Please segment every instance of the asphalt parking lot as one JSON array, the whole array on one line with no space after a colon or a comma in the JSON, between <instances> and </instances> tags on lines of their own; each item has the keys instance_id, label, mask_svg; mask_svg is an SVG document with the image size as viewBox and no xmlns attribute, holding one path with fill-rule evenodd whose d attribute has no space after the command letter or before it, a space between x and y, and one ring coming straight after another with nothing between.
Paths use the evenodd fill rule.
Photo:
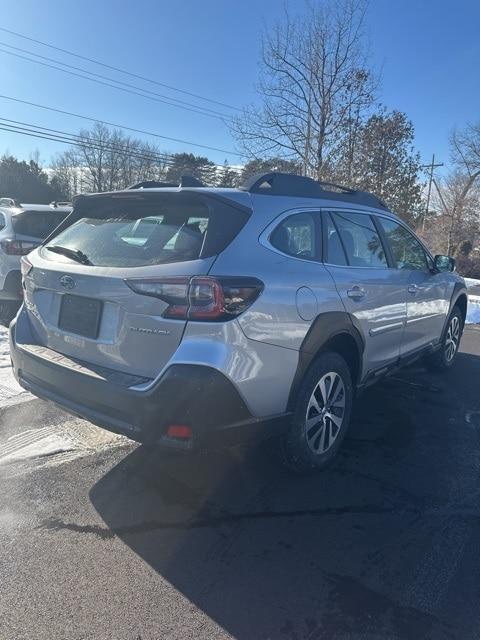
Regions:
<instances>
[{"instance_id":1,"label":"asphalt parking lot","mask_svg":"<svg viewBox=\"0 0 480 640\"><path fill-rule=\"evenodd\" d=\"M357 403L354 421L339 459L326 471L314 477L294 477L277 467L269 446L213 453L195 458L169 458L122 439L97 438L77 456L60 449L38 460L9 460L0 465L0 638L7 640L113 639L117 640L214 639L264 640L341 639L472 639L480 637L480 473L480 329L468 328L455 369L443 376L431 375L417 365L369 389ZM28 426L30 431L69 424L72 443L85 426L37 399L7 408L0 417L0 445Z\"/></svg>"}]
</instances>

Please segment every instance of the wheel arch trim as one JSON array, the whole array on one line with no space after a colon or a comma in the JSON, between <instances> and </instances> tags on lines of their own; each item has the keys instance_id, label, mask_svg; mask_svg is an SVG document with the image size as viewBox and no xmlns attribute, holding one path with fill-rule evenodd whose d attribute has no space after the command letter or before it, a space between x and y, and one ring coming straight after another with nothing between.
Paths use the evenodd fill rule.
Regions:
<instances>
[{"instance_id":1,"label":"wheel arch trim","mask_svg":"<svg viewBox=\"0 0 480 640\"><path fill-rule=\"evenodd\" d=\"M286 410L291 410L298 390L311 365L319 353L333 340L342 336L346 336L353 341L356 347L355 355L358 367L357 374L353 380L354 387L358 384L362 376L363 355L365 347L365 338L355 318L350 313L339 311L320 313L312 324L300 347L298 363L291 387Z\"/></svg>"}]
</instances>

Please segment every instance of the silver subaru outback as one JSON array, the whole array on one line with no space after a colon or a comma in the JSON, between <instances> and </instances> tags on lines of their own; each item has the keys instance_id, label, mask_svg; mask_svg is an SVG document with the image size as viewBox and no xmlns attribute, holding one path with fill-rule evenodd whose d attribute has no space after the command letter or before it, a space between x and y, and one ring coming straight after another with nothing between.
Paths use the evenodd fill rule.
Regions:
<instances>
[{"instance_id":1,"label":"silver subaru outback","mask_svg":"<svg viewBox=\"0 0 480 640\"><path fill-rule=\"evenodd\" d=\"M205 188L193 178L183 178L180 187L146 182L125 191L79 196L69 217L44 244L22 260L24 304L10 328L11 353L15 375L25 389L101 426L140 441L186 451L214 443L232 443L254 435L278 437L285 463L295 470L306 472L321 468L335 456L346 434L356 393L393 370L424 355L431 366L444 371L454 364L466 316L467 296L464 280L454 273L454 261L447 256L433 256L411 230L373 195L286 174L272 173L255 176L240 189Z\"/></svg>"}]
</instances>

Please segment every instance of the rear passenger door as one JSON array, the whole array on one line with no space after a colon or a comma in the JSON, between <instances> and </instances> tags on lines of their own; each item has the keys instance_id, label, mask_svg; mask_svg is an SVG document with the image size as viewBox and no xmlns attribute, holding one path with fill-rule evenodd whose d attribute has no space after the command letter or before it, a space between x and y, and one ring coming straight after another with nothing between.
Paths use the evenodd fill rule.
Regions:
<instances>
[{"instance_id":1,"label":"rear passenger door","mask_svg":"<svg viewBox=\"0 0 480 640\"><path fill-rule=\"evenodd\" d=\"M436 273L433 267L433 262L418 239L404 226L394 220L381 217L379 219L390 247L396 270L403 274L407 296L407 318L401 348L401 355L406 355L430 344L438 342L443 330L449 310L449 298L448 283L444 273Z\"/></svg>"},{"instance_id":2,"label":"rear passenger door","mask_svg":"<svg viewBox=\"0 0 480 640\"><path fill-rule=\"evenodd\" d=\"M340 210L323 211L325 263L333 278L345 308L351 315L354 322L363 335L365 342L365 355L368 371L380 370L398 359L406 315L406 290L404 278L389 262L389 256L382 242L381 235L372 216L364 212Z\"/></svg>"}]
</instances>

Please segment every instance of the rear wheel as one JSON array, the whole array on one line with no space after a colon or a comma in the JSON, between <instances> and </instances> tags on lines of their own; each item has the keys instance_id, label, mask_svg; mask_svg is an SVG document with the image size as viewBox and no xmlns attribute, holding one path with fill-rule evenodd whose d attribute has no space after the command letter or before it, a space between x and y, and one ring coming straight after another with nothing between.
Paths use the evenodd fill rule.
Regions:
<instances>
[{"instance_id":1,"label":"rear wheel","mask_svg":"<svg viewBox=\"0 0 480 640\"><path fill-rule=\"evenodd\" d=\"M442 339L440 349L428 358L429 367L434 370L440 371L444 371L450 368L453 364L456 358L458 351L463 328L463 317L459 308L455 306L450 315L448 321L447 328Z\"/></svg>"},{"instance_id":2,"label":"rear wheel","mask_svg":"<svg viewBox=\"0 0 480 640\"><path fill-rule=\"evenodd\" d=\"M336 353L326 352L319 355L304 379L298 394L291 427L283 438L282 445L283 462L288 467L299 473L307 473L322 469L329 463L339 450L349 424L353 397L353 389L350 371L344 359Z\"/></svg>"},{"instance_id":3,"label":"rear wheel","mask_svg":"<svg viewBox=\"0 0 480 640\"><path fill-rule=\"evenodd\" d=\"M15 316L22 302L12 301L2 301L0 304L0 325L8 327L11 322Z\"/></svg>"}]
</instances>

